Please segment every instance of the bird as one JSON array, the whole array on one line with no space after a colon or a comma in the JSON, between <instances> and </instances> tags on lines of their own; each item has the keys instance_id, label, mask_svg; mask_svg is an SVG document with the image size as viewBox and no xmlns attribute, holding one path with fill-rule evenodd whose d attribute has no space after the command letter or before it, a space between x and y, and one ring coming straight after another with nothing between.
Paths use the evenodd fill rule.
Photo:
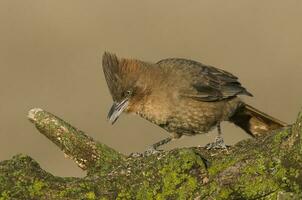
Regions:
<instances>
[{"instance_id":1,"label":"bird","mask_svg":"<svg viewBox=\"0 0 302 200\"><path fill-rule=\"evenodd\" d=\"M154 152L158 151L158 148L174 139L177 139L184 135L191 136L206 133L217 127L218 135L215 141L206 145L206 149L226 148L222 135L221 124L224 120L230 122L243 129L248 134L254 137L258 136L273 130L287 126L287 124L249 105L242 100L239 96L254 96L243 87L236 76L224 70L189 59L181 58L171 58L163 59L157 62L147 62L131 58L118 58L115 53L104 52L102 59L102 65L104 74L113 102L107 117L110 122L114 124L122 113L130 113L135 114L155 124L164 129L169 133L169 137L159 141L149 147L148 151Z\"/></svg>"}]
</instances>

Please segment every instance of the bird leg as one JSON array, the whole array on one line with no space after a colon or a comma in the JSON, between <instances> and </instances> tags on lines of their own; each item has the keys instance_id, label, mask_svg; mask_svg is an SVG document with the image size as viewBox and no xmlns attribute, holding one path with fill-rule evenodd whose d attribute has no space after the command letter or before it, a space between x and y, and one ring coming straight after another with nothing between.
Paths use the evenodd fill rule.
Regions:
<instances>
[{"instance_id":1,"label":"bird leg","mask_svg":"<svg viewBox=\"0 0 302 200\"><path fill-rule=\"evenodd\" d=\"M173 139L170 137L163 139L151 145L143 154L143 156L147 156L158 153L161 151L157 149L159 148L157 147L159 147L170 142Z\"/></svg>"},{"instance_id":2,"label":"bird leg","mask_svg":"<svg viewBox=\"0 0 302 200\"><path fill-rule=\"evenodd\" d=\"M222 136L221 126L219 122L217 125L218 136L216 137L214 142L210 143L209 143L204 147L209 150L214 149L227 149L228 146L225 144Z\"/></svg>"},{"instance_id":3,"label":"bird leg","mask_svg":"<svg viewBox=\"0 0 302 200\"><path fill-rule=\"evenodd\" d=\"M169 143L172 139L173 138L170 137L163 139L157 142L152 145L151 144L151 148L155 149L156 151L157 149L157 148L165 144Z\"/></svg>"},{"instance_id":4,"label":"bird leg","mask_svg":"<svg viewBox=\"0 0 302 200\"><path fill-rule=\"evenodd\" d=\"M136 157L147 156L158 153L161 151L157 149L159 147L170 142L173 138L172 137L168 137L168 138L163 139L155 143L148 148L145 152L141 153L133 153L129 155L132 157Z\"/></svg>"},{"instance_id":5,"label":"bird leg","mask_svg":"<svg viewBox=\"0 0 302 200\"><path fill-rule=\"evenodd\" d=\"M160 152L158 149L158 147L159 147L170 142L171 140L180 138L183 135L178 133L173 132L170 137L163 139L158 142L157 142L149 147L145 152L144 154L148 156L149 155L150 155Z\"/></svg>"}]
</instances>

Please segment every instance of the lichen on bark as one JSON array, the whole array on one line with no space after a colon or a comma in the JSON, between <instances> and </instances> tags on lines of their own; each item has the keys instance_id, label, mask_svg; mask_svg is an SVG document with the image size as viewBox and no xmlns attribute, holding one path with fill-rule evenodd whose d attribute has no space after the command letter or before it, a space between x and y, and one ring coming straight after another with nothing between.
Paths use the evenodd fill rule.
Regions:
<instances>
[{"instance_id":1,"label":"lichen on bark","mask_svg":"<svg viewBox=\"0 0 302 200\"><path fill-rule=\"evenodd\" d=\"M16 155L11 159L0 162L0 200L13 199L197 199L302 199L302 114L299 114L297 121L291 126L268 134L258 138L245 140L240 142L226 151L210 150L195 147L176 149L143 157L128 157L103 144L94 140L81 131L75 128L56 116L40 109L32 109L29 113L29 117L40 132L57 145L60 149L77 163L80 168L87 171L87 176L83 178L66 178L54 176L40 168L39 164L27 155Z\"/></svg>"}]
</instances>

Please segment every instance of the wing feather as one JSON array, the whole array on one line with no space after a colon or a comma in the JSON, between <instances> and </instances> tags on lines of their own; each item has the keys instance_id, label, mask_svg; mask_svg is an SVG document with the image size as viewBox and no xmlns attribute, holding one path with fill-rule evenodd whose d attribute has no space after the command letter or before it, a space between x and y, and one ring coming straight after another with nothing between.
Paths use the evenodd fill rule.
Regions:
<instances>
[{"instance_id":1,"label":"wing feather","mask_svg":"<svg viewBox=\"0 0 302 200\"><path fill-rule=\"evenodd\" d=\"M191 60L179 58L171 58L162 60L157 63L161 66L168 66L173 68L173 70L182 70L186 74L190 75L191 86L193 89L191 93L187 92L181 95L192 98L202 101L217 101L225 99L234 97L238 95L245 95L252 96L241 84L236 76L224 70L211 66L202 64L202 63Z\"/></svg>"}]
</instances>

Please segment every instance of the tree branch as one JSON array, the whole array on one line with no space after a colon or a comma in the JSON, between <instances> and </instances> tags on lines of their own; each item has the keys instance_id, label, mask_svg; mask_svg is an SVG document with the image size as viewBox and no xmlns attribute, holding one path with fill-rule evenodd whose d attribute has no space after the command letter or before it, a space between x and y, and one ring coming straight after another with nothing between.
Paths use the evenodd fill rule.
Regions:
<instances>
[{"instance_id":1,"label":"tree branch","mask_svg":"<svg viewBox=\"0 0 302 200\"><path fill-rule=\"evenodd\" d=\"M109 147L105 145L95 141L90 137L83 133L83 131L77 129L68 124L58 117L50 113L38 108L34 108L29 111L28 117L31 122L35 125L38 130L50 140L54 143L69 157L74 160L79 167L90 172L96 168L104 173L110 169L112 163L119 164L124 161L124 156L118 152Z\"/></svg>"},{"instance_id":2,"label":"tree branch","mask_svg":"<svg viewBox=\"0 0 302 200\"><path fill-rule=\"evenodd\" d=\"M40 109L32 109L29 114L30 119L43 134L56 144L67 154L78 163L79 167L89 170L86 178L66 178L56 177L44 171L34 160L27 156L18 155L9 160L0 162L0 199L129 199L256 199L302 199L302 192L302 113L300 113L296 123L292 126L268 134L259 138L245 140L240 142L226 151L213 150L209 151L203 148L188 148L176 149L145 157L131 158L126 158L116 151L94 140L57 117Z\"/></svg>"}]
</instances>

